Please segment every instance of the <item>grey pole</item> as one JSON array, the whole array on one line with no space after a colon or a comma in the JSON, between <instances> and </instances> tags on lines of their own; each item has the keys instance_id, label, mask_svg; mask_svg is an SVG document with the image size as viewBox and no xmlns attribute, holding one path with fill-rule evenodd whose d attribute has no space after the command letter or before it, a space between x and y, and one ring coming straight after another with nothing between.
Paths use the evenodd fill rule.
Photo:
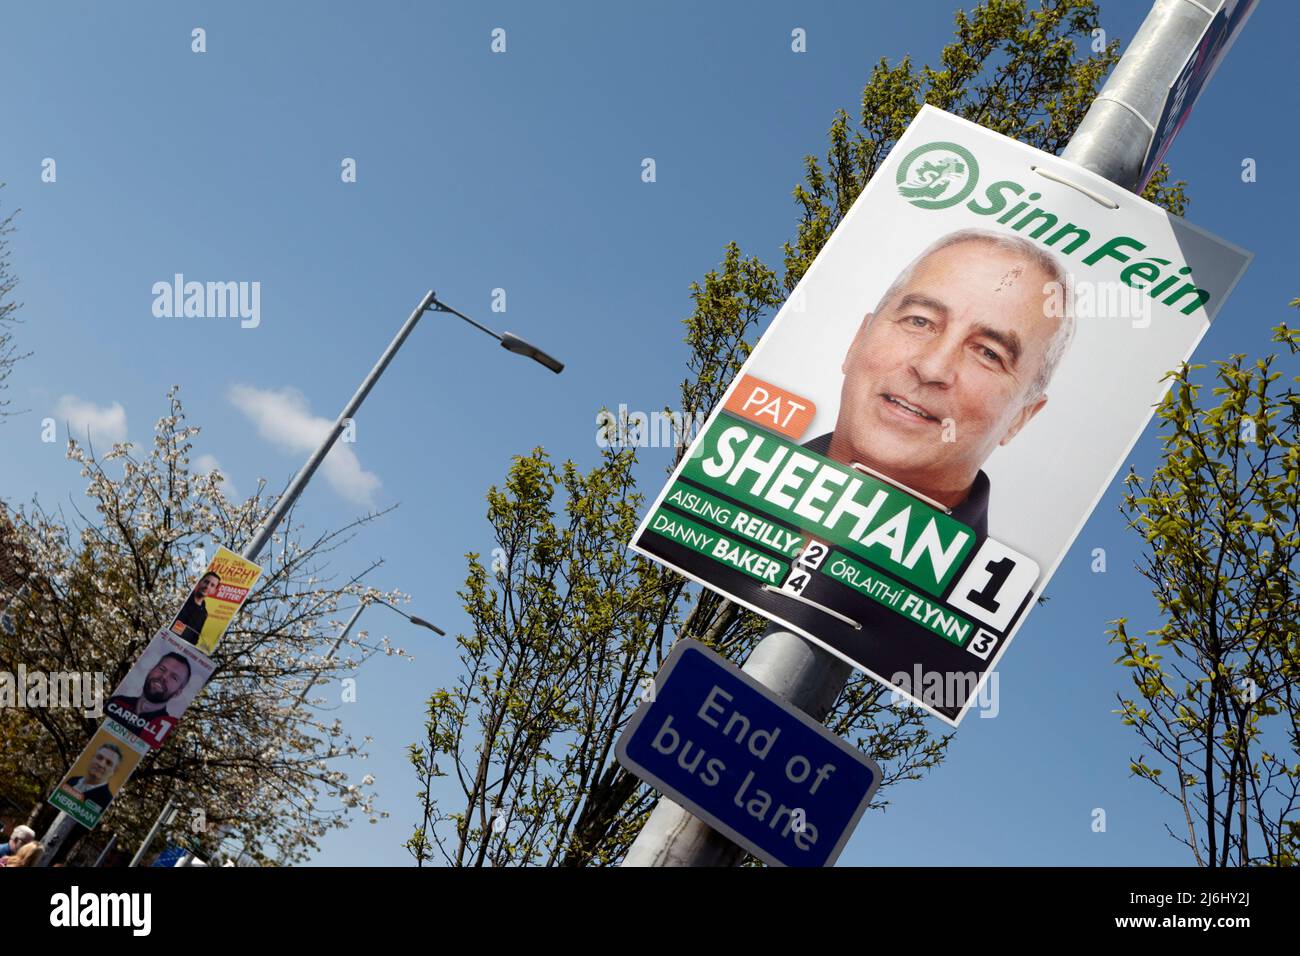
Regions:
<instances>
[{"instance_id":1,"label":"grey pole","mask_svg":"<svg viewBox=\"0 0 1300 956\"><path fill-rule=\"evenodd\" d=\"M151 845L161 827L166 823L175 804L175 797L169 797L144 840L130 862L128 867L137 867Z\"/></svg>"},{"instance_id":2,"label":"grey pole","mask_svg":"<svg viewBox=\"0 0 1300 956\"><path fill-rule=\"evenodd\" d=\"M335 641L325 658L326 663L332 659L364 610L367 602L363 600L354 611L337 636ZM307 683L298 697L295 701L291 710L295 710L302 705L315 681L314 676Z\"/></svg>"},{"instance_id":3,"label":"grey pole","mask_svg":"<svg viewBox=\"0 0 1300 956\"><path fill-rule=\"evenodd\" d=\"M1226 0L1157 0L1061 156L1131 191L1142 185L1137 181L1170 87L1196 47L1204 29Z\"/></svg>"},{"instance_id":4,"label":"grey pole","mask_svg":"<svg viewBox=\"0 0 1300 956\"><path fill-rule=\"evenodd\" d=\"M1130 190L1137 189L1141 165L1148 151L1168 91L1212 17L1225 0L1157 0L1061 156ZM819 721L824 719L842 690L853 668L796 634L776 631L765 636L750 654L743 670ZM747 853L671 800L662 797L623 861L623 866L728 866L742 863Z\"/></svg>"},{"instance_id":5,"label":"grey pole","mask_svg":"<svg viewBox=\"0 0 1300 956\"><path fill-rule=\"evenodd\" d=\"M68 815L61 810L48 829L41 841L45 848L37 865L42 866L48 866L59 849L78 824Z\"/></svg>"},{"instance_id":6,"label":"grey pole","mask_svg":"<svg viewBox=\"0 0 1300 956\"><path fill-rule=\"evenodd\" d=\"M243 557L249 561L255 561L281 521L292 507L303 490L376 383L435 298L435 293L430 289L410 315L343 409L330 431L302 467L243 552Z\"/></svg>"},{"instance_id":7,"label":"grey pole","mask_svg":"<svg viewBox=\"0 0 1300 956\"><path fill-rule=\"evenodd\" d=\"M116 845L118 837L114 834L99 855L93 865L94 868L101 868L104 861Z\"/></svg>"}]
</instances>

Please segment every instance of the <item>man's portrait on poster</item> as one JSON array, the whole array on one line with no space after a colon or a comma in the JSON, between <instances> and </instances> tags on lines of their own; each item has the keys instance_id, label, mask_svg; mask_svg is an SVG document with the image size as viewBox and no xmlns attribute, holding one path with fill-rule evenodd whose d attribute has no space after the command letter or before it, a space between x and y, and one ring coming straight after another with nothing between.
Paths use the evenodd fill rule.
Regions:
<instances>
[{"instance_id":1,"label":"man's portrait on poster","mask_svg":"<svg viewBox=\"0 0 1300 956\"><path fill-rule=\"evenodd\" d=\"M974 228L946 234L926 248L897 276L875 306L862 319L842 364L843 382L834 430L807 443L810 449L888 480L945 510L986 537L989 481L980 467L997 448L1008 443L1046 406L1051 378L1069 348L1075 325L1072 279L1052 253L1020 237Z\"/></svg>"}]
</instances>

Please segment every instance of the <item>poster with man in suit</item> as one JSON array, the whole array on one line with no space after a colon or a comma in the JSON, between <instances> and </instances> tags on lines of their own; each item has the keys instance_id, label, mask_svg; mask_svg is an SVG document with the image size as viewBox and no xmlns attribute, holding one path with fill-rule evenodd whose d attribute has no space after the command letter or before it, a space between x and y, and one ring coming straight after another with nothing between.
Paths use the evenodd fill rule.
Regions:
<instances>
[{"instance_id":1,"label":"poster with man in suit","mask_svg":"<svg viewBox=\"0 0 1300 956\"><path fill-rule=\"evenodd\" d=\"M634 550L660 561L827 649L955 727L965 714L1166 391L1165 373L1187 359L1250 260L1249 254L1082 169L931 107L924 107L860 195L765 333L644 518L631 544Z\"/></svg>"},{"instance_id":2,"label":"poster with man in suit","mask_svg":"<svg viewBox=\"0 0 1300 956\"><path fill-rule=\"evenodd\" d=\"M140 742L116 729L110 721L105 721L74 763L49 799L50 804L67 813L84 826L93 828L107 809L113 798L134 771L147 750Z\"/></svg>"},{"instance_id":3,"label":"poster with man in suit","mask_svg":"<svg viewBox=\"0 0 1300 956\"><path fill-rule=\"evenodd\" d=\"M187 596L168 629L183 641L197 647L205 654L211 654L222 638L231 620L241 607L262 572L260 566L223 547L218 551Z\"/></svg>"}]
</instances>

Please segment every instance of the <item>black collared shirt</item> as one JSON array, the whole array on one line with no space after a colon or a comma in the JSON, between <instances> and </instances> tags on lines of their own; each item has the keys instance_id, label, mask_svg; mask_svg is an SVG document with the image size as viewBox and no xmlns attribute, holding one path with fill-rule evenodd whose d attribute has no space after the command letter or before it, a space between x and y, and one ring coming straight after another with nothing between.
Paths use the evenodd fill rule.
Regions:
<instances>
[{"instance_id":1,"label":"black collared shirt","mask_svg":"<svg viewBox=\"0 0 1300 956\"><path fill-rule=\"evenodd\" d=\"M117 705L126 711L143 718L150 719L168 715L168 708L165 702L161 705L154 705L147 701L142 694L134 697L126 696L112 697L108 703Z\"/></svg>"}]
</instances>

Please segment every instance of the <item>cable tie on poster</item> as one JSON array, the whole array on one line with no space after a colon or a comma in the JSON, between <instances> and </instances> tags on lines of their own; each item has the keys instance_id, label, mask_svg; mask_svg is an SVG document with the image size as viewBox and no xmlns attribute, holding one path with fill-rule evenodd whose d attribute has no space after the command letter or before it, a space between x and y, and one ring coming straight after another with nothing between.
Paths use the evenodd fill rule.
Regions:
<instances>
[{"instance_id":1,"label":"cable tie on poster","mask_svg":"<svg viewBox=\"0 0 1300 956\"><path fill-rule=\"evenodd\" d=\"M1119 209L1119 204L1113 200L1087 187L1037 166L1030 166L1030 170L1043 177L1074 189L1080 192L1104 207L1111 209Z\"/></svg>"},{"instance_id":2,"label":"cable tie on poster","mask_svg":"<svg viewBox=\"0 0 1300 956\"><path fill-rule=\"evenodd\" d=\"M919 499L934 508L948 515L952 513L951 509L943 504L920 493L880 472L853 460L851 467L893 486Z\"/></svg>"},{"instance_id":3,"label":"cable tie on poster","mask_svg":"<svg viewBox=\"0 0 1300 956\"><path fill-rule=\"evenodd\" d=\"M767 584L762 584L761 589L765 591L798 601L837 619L842 622L851 626L856 630L862 630L862 625L853 619L819 603L794 593L775 588Z\"/></svg>"},{"instance_id":4,"label":"cable tie on poster","mask_svg":"<svg viewBox=\"0 0 1300 956\"><path fill-rule=\"evenodd\" d=\"M1196 0L1185 0L1205 13L1211 18L1212 18L1217 14Z\"/></svg>"},{"instance_id":5,"label":"cable tie on poster","mask_svg":"<svg viewBox=\"0 0 1300 956\"><path fill-rule=\"evenodd\" d=\"M1145 125L1154 137L1157 128L1137 109L1125 101L1118 98L1113 95L1104 93L1096 98L1099 100L1105 100L1114 103L1129 112Z\"/></svg>"}]
</instances>

